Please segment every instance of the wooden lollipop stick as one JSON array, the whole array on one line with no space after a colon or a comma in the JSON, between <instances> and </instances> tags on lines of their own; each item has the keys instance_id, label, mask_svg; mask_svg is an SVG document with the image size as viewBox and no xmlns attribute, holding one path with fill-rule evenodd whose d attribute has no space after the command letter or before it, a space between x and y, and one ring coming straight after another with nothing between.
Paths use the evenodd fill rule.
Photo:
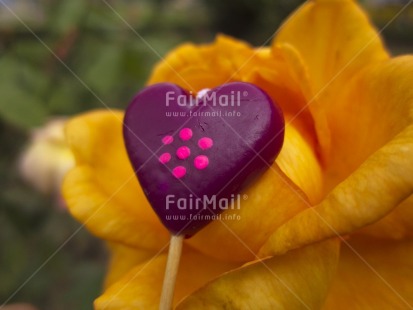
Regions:
<instances>
[{"instance_id":1,"label":"wooden lollipop stick","mask_svg":"<svg viewBox=\"0 0 413 310\"><path fill-rule=\"evenodd\" d=\"M171 237L165 273L163 285L159 310L171 310L172 308L174 294L175 284L179 266L179 263L181 255L184 236L171 235Z\"/></svg>"}]
</instances>

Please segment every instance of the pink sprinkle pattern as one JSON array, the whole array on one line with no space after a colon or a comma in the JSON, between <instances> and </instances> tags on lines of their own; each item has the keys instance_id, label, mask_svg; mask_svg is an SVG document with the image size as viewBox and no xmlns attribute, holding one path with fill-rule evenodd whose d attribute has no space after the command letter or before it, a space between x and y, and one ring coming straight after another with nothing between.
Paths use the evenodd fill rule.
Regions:
<instances>
[{"instance_id":1,"label":"pink sprinkle pattern","mask_svg":"<svg viewBox=\"0 0 413 310\"><path fill-rule=\"evenodd\" d=\"M209 159L208 156L202 154L195 157L193 161L194 167L198 170L202 170L208 167L209 163ZM189 147L184 145L179 147L176 151L176 155L179 160L184 160L190 157L191 151ZM205 150L210 149L213 145L213 140L208 137L203 137L198 140L198 146L201 150ZM179 179L184 177L187 173L187 169L183 166L179 165L172 169L172 174L175 178ZM193 131L189 128L184 128L179 132L179 136L182 141L189 141L193 136ZM166 152L159 156L159 163L165 164L171 161L172 157L170 153ZM171 135L167 135L162 138L162 144L167 145L173 143L174 139Z\"/></svg>"},{"instance_id":2,"label":"pink sprinkle pattern","mask_svg":"<svg viewBox=\"0 0 413 310\"><path fill-rule=\"evenodd\" d=\"M180 138L184 141L190 140L192 137L193 133L191 129L189 128L183 128L180 132L179 134Z\"/></svg>"},{"instance_id":3,"label":"pink sprinkle pattern","mask_svg":"<svg viewBox=\"0 0 413 310\"><path fill-rule=\"evenodd\" d=\"M177 149L176 154L179 159L183 160L189 157L190 155L190 149L186 146L182 146Z\"/></svg>"},{"instance_id":4,"label":"pink sprinkle pattern","mask_svg":"<svg viewBox=\"0 0 413 310\"><path fill-rule=\"evenodd\" d=\"M202 170L206 168L209 164L209 160L207 156L203 155L198 155L194 160L194 165L198 170Z\"/></svg>"},{"instance_id":5,"label":"pink sprinkle pattern","mask_svg":"<svg viewBox=\"0 0 413 310\"><path fill-rule=\"evenodd\" d=\"M166 153L168 152L164 153L161 156L160 154L159 161L163 164L165 164L170 161L171 157L170 153Z\"/></svg>"},{"instance_id":6,"label":"pink sprinkle pattern","mask_svg":"<svg viewBox=\"0 0 413 310\"><path fill-rule=\"evenodd\" d=\"M163 138L162 139L162 143L165 145L171 144L174 140L172 136L168 135Z\"/></svg>"},{"instance_id":7,"label":"pink sprinkle pattern","mask_svg":"<svg viewBox=\"0 0 413 310\"><path fill-rule=\"evenodd\" d=\"M182 166L178 166L173 169L172 173L174 176L175 177L179 179L183 177L184 175L185 177L186 172L186 168Z\"/></svg>"},{"instance_id":8,"label":"pink sprinkle pattern","mask_svg":"<svg viewBox=\"0 0 413 310\"><path fill-rule=\"evenodd\" d=\"M213 145L213 140L210 138L208 137L204 137L200 139L199 138L198 145L202 150L205 150L211 148Z\"/></svg>"}]
</instances>

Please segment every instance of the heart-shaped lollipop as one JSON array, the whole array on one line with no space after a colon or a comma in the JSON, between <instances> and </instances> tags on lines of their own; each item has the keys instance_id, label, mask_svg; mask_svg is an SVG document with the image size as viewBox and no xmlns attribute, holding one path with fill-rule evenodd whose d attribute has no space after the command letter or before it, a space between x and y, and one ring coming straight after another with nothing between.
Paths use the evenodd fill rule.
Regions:
<instances>
[{"instance_id":1,"label":"heart-shaped lollipop","mask_svg":"<svg viewBox=\"0 0 413 310\"><path fill-rule=\"evenodd\" d=\"M253 84L238 82L223 85L204 93L202 98L193 98L188 92L174 84L164 83L154 85L146 88L137 94L127 109L124 120L124 138L128 155L147 198L164 225L175 235L191 236L211 221L212 217L231 207L231 203L237 199L237 195L245 186L268 168L274 161L282 146L284 135L284 121L281 110L274 104L267 94Z\"/></svg>"}]
</instances>

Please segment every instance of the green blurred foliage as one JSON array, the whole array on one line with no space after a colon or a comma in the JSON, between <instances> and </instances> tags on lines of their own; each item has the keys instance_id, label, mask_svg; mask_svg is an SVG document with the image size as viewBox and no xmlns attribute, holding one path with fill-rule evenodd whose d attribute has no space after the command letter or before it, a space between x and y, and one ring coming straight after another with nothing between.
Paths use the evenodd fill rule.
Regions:
<instances>
[{"instance_id":1,"label":"green blurred foliage","mask_svg":"<svg viewBox=\"0 0 413 310\"><path fill-rule=\"evenodd\" d=\"M171 49L184 41L205 42L212 41L216 33L225 33L245 40L255 45L267 44L283 19L303 1L239 0L142 0L138 1L80 0L61 1L43 0L1 0L0 5L0 204L0 305L24 284L9 302L26 301L44 309L91 309L93 299L99 294L107 260L107 254L101 241L95 239L63 210L56 207L55 197L49 197L36 192L21 180L16 169L16 160L29 139L30 129L39 126L52 116L71 115L92 109L109 107L123 109L136 92L143 86L154 64ZM382 32L395 52L411 51L413 42L413 12L411 6ZM379 5L374 1L364 1L364 5L372 12L372 18L378 27L384 27L403 4ZM17 19L4 5L8 6L18 17Z\"/></svg>"}]
</instances>

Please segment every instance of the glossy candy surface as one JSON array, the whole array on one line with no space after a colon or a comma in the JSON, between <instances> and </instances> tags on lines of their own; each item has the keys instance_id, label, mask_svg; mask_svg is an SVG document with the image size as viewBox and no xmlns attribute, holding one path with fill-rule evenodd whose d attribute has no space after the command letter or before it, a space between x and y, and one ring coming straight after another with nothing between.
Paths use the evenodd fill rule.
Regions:
<instances>
[{"instance_id":1,"label":"glossy candy surface","mask_svg":"<svg viewBox=\"0 0 413 310\"><path fill-rule=\"evenodd\" d=\"M160 219L172 234L190 236L209 223L212 217L231 207L231 203L238 199L238 193L272 164L282 147L284 135L284 119L281 111L261 89L249 83L236 82L226 84L206 92L202 98L194 98L185 90L174 84L162 83L147 87L137 94L130 104L125 115L123 128L125 144L132 165L147 198ZM240 205L235 202L234 207Z\"/></svg>"}]
</instances>

